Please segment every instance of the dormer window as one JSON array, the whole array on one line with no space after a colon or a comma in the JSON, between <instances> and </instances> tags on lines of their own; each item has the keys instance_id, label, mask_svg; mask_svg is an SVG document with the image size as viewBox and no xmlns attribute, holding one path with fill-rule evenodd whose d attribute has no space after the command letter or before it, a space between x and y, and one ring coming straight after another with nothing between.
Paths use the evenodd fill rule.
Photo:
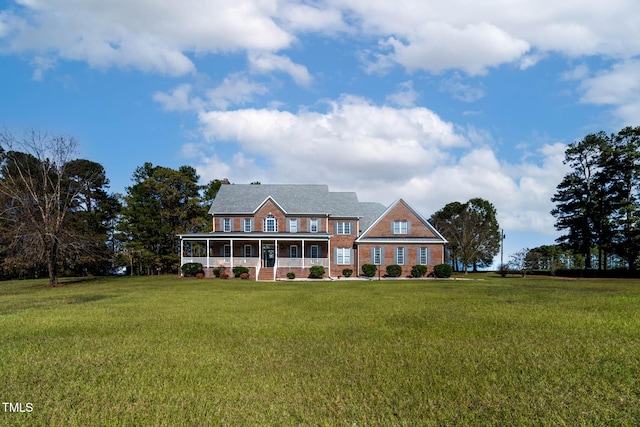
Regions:
<instances>
[{"instance_id":1,"label":"dormer window","mask_svg":"<svg viewBox=\"0 0 640 427\"><path fill-rule=\"evenodd\" d=\"M267 232L277 232L277 219L271 214L269 214L264 220L264 231Z\"/></svg>"}]
</instances>

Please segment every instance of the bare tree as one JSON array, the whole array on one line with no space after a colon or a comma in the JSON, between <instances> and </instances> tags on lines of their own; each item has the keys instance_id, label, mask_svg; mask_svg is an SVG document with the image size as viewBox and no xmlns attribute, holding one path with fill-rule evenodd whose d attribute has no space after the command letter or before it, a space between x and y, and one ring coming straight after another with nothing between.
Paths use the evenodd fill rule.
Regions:
<instances>
[{"instance_id":1,"label":"bare tree","mask_svg":"<svg viewBox=\"0 0 640 427\"><path fill-rule=\"evenodd\" d=\"M64 251L72 249L80 236L75 236L72 228L67 225L67 218L76 203L78 195L85 190L85 183L69 178L66 170L77 151L77 142L72 136L52 135L36 130L29 130L19 139L10 132L4 129L0 134L0 195L2 203L0 214L3 224L4 249L8 257L30 265L45 264L48 272L50 286L55 286L58 282L58 273L60 256Z\"/></svg>"}]
</instances>

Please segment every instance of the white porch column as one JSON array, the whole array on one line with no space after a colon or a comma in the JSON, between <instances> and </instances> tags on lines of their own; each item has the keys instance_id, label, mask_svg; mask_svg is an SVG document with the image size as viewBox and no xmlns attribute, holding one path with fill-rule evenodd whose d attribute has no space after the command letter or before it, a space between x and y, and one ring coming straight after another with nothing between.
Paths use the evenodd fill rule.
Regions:
<instances>
[{"instance_id":1,"label":"white porch column","mask_svg":"<svg viewBox=\"0 0 640 427\"><path fill-rule=\"evenodd\" d=\"M303 238L301 243L302 259L302 266L304 269L305 265L305 241Z\"/></svg>"},{"instance_id":2,"label":"white porch column","mask_svg":"<svg viewBox=\"0 0 640 427\"><path fill-rule=\"evenodd\" d=\"M277 271L279 264L279 247L278 240L276 239L274 244L275 248L275 260L273 272L273 279L275 282L277 275Z\"/></svg>"},{"instance_id":3,"label":"white porch column","mask_svg":"<svg viewBox=\"0 0 640 427\"><path fill-rule=\"evenodd\" d=\"M210 263L211 259L210 261L211 256L210 251L210 239L207 239L206 241L207 247L206 251L207 255L207 268L209 268L211 267Z\"/></svg>"},{"instance_id":4,"label":"white porch column","mask_svg":"<svg viewBox=\"0 0 640 427\"><path fill-rule=\"evenodd\" d=\"M230 268L232 269L234 265L233 261L234 257L234 240L232 239L230 239Z\"/></svg>"},{"instance_id":5,"label":"white porch column","mask_svg":"<svg viewBox=\"0 0 640 427\"><path fill-rule=\"evenodd\" d=\"M180 243L180 266L184 265L183 257L184 251L184 241L182 237L181 236Z\"/></svg>"},{"instance_id":6,"label":"white porch column","mask_svg":"<svg viewBox=\"0 0 640 427\"><path fill-rule=\"evenodd\" d=\"M328 262L328 276L331 277L331 266L332 262L331 251L331 243L330 239L327 240L328 246L328 252L327 256Z\"/></svg>"}]
</instances>

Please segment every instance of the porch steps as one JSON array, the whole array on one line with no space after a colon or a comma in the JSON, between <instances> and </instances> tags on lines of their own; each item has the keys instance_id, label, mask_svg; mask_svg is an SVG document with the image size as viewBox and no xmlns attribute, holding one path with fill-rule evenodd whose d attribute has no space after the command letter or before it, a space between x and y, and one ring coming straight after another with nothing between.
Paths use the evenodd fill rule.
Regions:
<instances>
[{"instance_id":1,"label":"porch steps","mask_svg":"<svg viewBox=\"0 0 640 427\"><path fill-rule=\"evenodd\" d=\"M263 281L273 281L274 277L274 268L270 268L264 267L260 269L258 277L258 280Z\"/></svg>"}]
</instances>

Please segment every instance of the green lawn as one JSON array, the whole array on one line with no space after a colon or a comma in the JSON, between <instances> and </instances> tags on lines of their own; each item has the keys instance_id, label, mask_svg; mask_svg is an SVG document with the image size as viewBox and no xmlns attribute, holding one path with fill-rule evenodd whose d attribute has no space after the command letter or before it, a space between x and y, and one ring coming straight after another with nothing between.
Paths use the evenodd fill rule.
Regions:
<instances>
[{"instance_id":1,"label":"green lawn","mask_svg":"<svg viewBox=\"0 0 640 427\"><path fill-rule=\"evenodd\" d=\"M450 281L354 281L257 283L250 281L192 280L173 277L113 278L70 283L52 290L40 281L0 282L0 400L31 405L32 412L8 412L6 405L0 406L0 426L180 426L307 425L311 426L462 425L640 425L640 283L621 280L580 280L501 278L485 273L480 280Z\"/></svg>"}]
</instances>

